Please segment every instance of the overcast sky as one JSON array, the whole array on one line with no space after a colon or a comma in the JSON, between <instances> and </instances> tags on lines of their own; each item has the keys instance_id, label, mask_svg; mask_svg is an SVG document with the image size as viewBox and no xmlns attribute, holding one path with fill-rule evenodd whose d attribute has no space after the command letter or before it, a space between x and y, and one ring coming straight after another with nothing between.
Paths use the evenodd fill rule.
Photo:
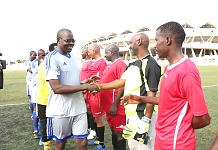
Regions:
<instances>
[{"instance_id":1,"label":"overcast sky","mask_svg":"<svg viewBox=\"0 0 218 150\"><path fill-rule=\"evenodd\" d=\"M77 41L73 51L77 51L78 47L89 40L103 35L107 36L112 32L119 34L126 29L136 32L140 28L144 26L152 30L154 30L160 25L169 21L176 21L182 24L186 22L197 28L206 23L206 22L210 22L218 27L217 10L217 5L215 4L215 0L137 0L34 0L0 0L0 23L1 21L0 30L0 53L3 53L0 59L14 60L21 59L28 59L28 55L31 50L36 51L41 48L47 50L50 43L56 42L56 34L59 29L66 28L72 30L74 37Z\"/></svg>"}]
</instances>

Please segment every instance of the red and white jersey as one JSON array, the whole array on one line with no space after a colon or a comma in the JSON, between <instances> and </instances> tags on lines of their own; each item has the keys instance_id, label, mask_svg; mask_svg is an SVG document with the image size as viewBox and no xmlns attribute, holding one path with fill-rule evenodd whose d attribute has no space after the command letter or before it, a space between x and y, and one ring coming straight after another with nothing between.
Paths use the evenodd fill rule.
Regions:
<instances>
[{"instance_id":1,"label":"red and white jersey","mask_svg":"<svg viewBox=\"0 0 218 150\"><path fill-rule=\"evenodd\" d=\"M112 82L112 81L120 79L123 73L126 69L127 66L124 61L119 58L112 63L108 65L105 69L101 78L100 83L105 83ZM117 96L118 90L120 89L112 89L110 90L103 90L100 92L101 98L100 96L101 101L101 105L104 111L106 112L110 112L110 108L114 102ZM124 106L119 104L117 108L117 114L124 115L125 115L125 110Z\"/></svg>"},{"instance_id":2,"label":"red and white jersey","mask_svg":"<svg viewBox=\"0 0 218 150\"><path fill-rule=\"evenodd\" d=\"M90 76L96 75L100 77L102 76L104 70L107 65L107 64L104 58L103 57L99 59L94 61L93 62L90 66L88 71L87 78L92 77Z\"/></svg>"},{"instance_id":3,"label":"red and white jersey","mask_svg":"<svg viewBox=\"0 0 218 150\"><path fill-rule=\"evenodd\" d=\"M208 112L201 85L201 81L198 69L192 61L187 57L183 57L177 64L166 67L161 83L160 87L159 106L158 113L158 117L156 125L156 129L155 150L196 150L196 140L194 130L191 125L194 116L201 116L207 114Z\"/></svg>"},{"instance_id":4,"label":"red and white jersey","mask_svg":"<svg viewBox=\"0 0 218 150\"><path fill-rule=\"evenodd\" d=\"M87 78L89 68L93 62L92 60L88 60L84 62L83 62L80 74L80 77L81 81L82 81L88 78L88 76Z\"/></svg>"}]
</instances>

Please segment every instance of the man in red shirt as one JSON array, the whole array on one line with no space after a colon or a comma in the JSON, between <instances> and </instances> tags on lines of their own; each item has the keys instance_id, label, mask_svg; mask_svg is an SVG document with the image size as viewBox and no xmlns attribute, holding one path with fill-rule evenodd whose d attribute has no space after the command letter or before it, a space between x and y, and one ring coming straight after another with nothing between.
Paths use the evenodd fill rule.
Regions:
<instances>
[{"instance_id":1,"label":"man in red shirt","mask_svg":"<svg viewBox=\"0 0 218 150\"><path fill-rule=\"evenodd\" d=\"M175 22L169 22L164 24L157 28L155 37L156 43L156 47L159 58L166 58L169 62L166 68L161 82L160 89L160 94L159 98L143 96L130 95L123 98L123 103L133 103L144 102L148 103L159 104L158 116L156 127L155 150L196 150L196 139L194 129L202 128L210 124L210 118L204 97L201 85L201 81L198 69L192 61L186 56L182 52L182 45L185 38L185 33L183 27L179 23Z\"/></svg>"},{"instance_id":2,"label":"man in red shirt","mask_svg":"<svg viewBox=\"0 0 218 150\"><path fill-rule=\"evenodd\" d=\"M93 139L96 135L96 131L95 131L97 127L96 126L96 122L95 124L94 119L91 112L90 107L89 100L87 99L90 99L90 93L88 92L83 92L83 95L86 103L87 113L88 124L89 134L87 138L89 140ZM81 81L83 81L87 79L88 77L88 72L89 68L93 62L93 60L89 57L88 52L88 47L86 47L82 49L81 55L83 60L85 60L82 65L81 71L80 74Z\"/></svg>"},{"instance_id":3,"label":"man in red shirt","mask_svg":"<svg viewBox=\"0 0 218 150\"><path fill-rule=\"evenodd\" d=\"M102 90L100 93L101 105L103 109L106 113L106 119L111 129L112 133L112 142L114 150L126 150L126 141L122 136L122 128L118 128L122 125L126 125L126 119L125 110L124 106L120 104L120 99L123 95L124 90L125 89L122 88L118 89ZM107 83L115 80L119 80L123 73L126 69L127 66L123 60L119 58L119 48L116 44L112 44L108 46L107 46L105 50L105 57L108 61L112 62L106 67L100 80L100 83Z\"/></svg>"},{"instance_id":4,"label":"man in red shirt","mask_svg":"<svg viewBox=\"0 0 218 150\"><path fill-rule=\"evenodd\" d=\"M99 142L99 145L97 147L97 149L101 150L105 150L106 148L104 144L104 134L105 128L103 118L104 113L105 113L102 108L100 101L100 93L99 93L95 95L91 95L89 101L90 106L92 115L93 115L95 122L97 125L97 137L98 139L94 139L93 141L89 142L88 141L88 145L98 144L98 143L95 142L98 140ZM103 72L107 64L104 58L101 56L100 51L100 47L96 44L92 44L92 45L88 47L88 54L90 57L91 58L95 60L93 62L89 68L87 76L89 78L95 75L102 77Z\"/></svg>"}]
</instances>

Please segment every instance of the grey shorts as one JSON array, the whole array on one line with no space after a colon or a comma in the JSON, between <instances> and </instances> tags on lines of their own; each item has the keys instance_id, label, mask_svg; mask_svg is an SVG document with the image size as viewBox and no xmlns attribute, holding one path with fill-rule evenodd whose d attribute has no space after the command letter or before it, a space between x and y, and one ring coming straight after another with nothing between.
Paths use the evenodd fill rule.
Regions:
<instances>
[{"instance_id":1,"label":"grey shorts","mask_svg":"<svg viewBox=\"0 0 218 150\"><path fill-rule=\"evenodd\" d=\"M88 127L87 122L87 118L86 113L84 113L76 116L70 117L54 117L48 118L47 123L47 135L49 139L51 138L55 138L60 142L61 142L72 136L76 139L78 139L87 138L88 134L87 129Z\"/></svg>"}]
</instances>

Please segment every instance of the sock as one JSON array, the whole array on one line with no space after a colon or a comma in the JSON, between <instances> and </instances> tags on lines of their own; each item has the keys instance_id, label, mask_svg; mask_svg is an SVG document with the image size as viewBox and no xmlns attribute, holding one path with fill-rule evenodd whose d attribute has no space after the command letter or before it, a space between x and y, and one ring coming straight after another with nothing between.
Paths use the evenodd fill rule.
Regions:
<instances>
[{"instance_id":1,"label":"sock","mask_svg":"<svg viewBox=\"0 0 218 150\"><path fill-rule=\"evenodd\" d=\"M97 127L97 135L99 139L100 143L99 143L102 147L103 149L105 147L104 142L104 136L105 126L101 126L103 127Z\"/></svg>"},{"instance_id":2,"label":"sock","mask_svg":"<svg viewBox=\"0 0 218 150\"><path fill-rule=\"evenodd\" d=\"M90 124L90 127L91 129L96 131L97 133L97 126L95 122L94 123L94 119L92 115L93 114L87 114L90 116L88 118L90 119L88 120Z\"/></svg>"},{"instance_id":3,"label":"sock","mask_svg":"<svg viewBox=\"0 0 218 150\"><path fill-rule=\"evenodd\" d=\"M34 131L38 131L38 121L39 123L38 115L37 117L35 110L32 115L33 117L33 121Z\"/></svg>"},{"instance_id":4,"label":"sock","mask_svg":"<svg viewBox=\"0 0 218 150\"><path fill-rule=\"evenodd\" d=\"M126 140L124 139L117 141L118 146L118 150L126 150Z\"/></svg>"},{"instance_id":5,"label":"sock","mask_svg":"<svg viewBox=\"0 0 218 150\"><path fill-rule=\"evenodd\" d=\"M87 116L88 128L89 130L91 128L90 123L89 114L87 112Z\"/></svg>"},{"instance_id":6,"label":"sock","mask_svg":"<svg viewBox=\"0 0 218 150\"><path fill-rule=\"evenodd\" d=\"M46 141L48 142L43 142L44 148L44 150L50 150L50 141Z\"/></svg>"},{"instance_id":7,"label":"sock","mask_svg":"<svg viewBox=\"0 0 218 150\"><path fill-rule=\"evenodd\" d=\"M113 135L112 133L112 143L114 150L119 150L118 147L118 145L116 135Z\"/></svg>"}]
</instances>

